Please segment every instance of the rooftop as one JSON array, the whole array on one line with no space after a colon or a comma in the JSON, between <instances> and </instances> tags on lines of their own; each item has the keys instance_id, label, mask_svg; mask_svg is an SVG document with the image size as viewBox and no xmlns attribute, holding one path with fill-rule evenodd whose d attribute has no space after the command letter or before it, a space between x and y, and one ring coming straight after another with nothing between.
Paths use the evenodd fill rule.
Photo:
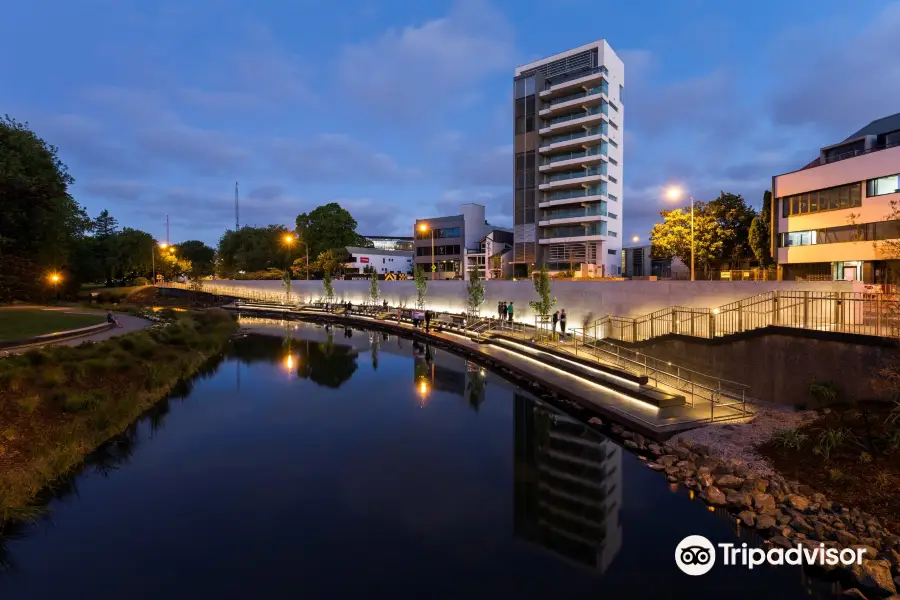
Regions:
<instances>
[{"instance_id":1,"label":"rooftop","mask_svg":"<svg viewBox=\"0 0 900 600\"><path fill-rule=\"evenodd\" d=\"M411 257L414 255L414 251L387 250L376 248L348 247L346 249L351 255L358 254L375 254L388 256Z\"/></svg>"},{"instance_id":2,"label":"rooftop","mask_svg":"<svg viewBox=\"0 0 900 600\"><path fill-rule=\"evenodd\" d=\"M414 237L410 236L361 236L366 239L371 240L391 240L412 241Z\"/></svg>"},{"instance_id":3,"label":"rooftop","mask_svg":"<svg viewBox=\"0 0 900 600\"><path fill-rule=\"evenodd\" d=\"M898 113L875 120L845 139L842 143L854 140L869 135L880 135L896 131L900 131L900 111Z\"/></svg>"},{"instance_id":4,"label":"rooftop","mask_svg":"<svg viewBox=\"0 0 900 600\"><path fill-rule=\"evenodd\" d=\"M798 170L804 170L836 162L879 151L900 146L900 112L892 115L875 120L838 143L823 147L820 156ZM863 149L859 146L868 135L876 138L875 144ZM844 145L848 146L845 151L841 151ZM849 145L856 142L853 146Z\"/></svg>"}]
</instances>

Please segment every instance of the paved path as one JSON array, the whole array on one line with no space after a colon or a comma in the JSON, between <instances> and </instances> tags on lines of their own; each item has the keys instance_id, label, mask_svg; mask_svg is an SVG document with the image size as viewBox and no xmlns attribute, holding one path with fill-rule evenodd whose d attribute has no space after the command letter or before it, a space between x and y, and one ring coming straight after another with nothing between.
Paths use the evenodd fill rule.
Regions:
<instances>
[{"instance_id":1,"label":"paved path","mask_svg":"<svg viewBox=\"0 0 900 600\"><path fill-rule=\"evenodd\" d=\"M152 322L142 318L120 313L113 313L123 327L110 329L84 336L56 341L17 347L4 350L0 350L0 357L21 353L33 348L51 345L59 345L74 346L87 341L100 341L146 328L150 326ZM0 310L16 310L20 308L39 309L58 311L76 314L96 314L105 316L106 312L96 310L74 307L15 306L0 308Z\"/></svg>"}]
</instances>

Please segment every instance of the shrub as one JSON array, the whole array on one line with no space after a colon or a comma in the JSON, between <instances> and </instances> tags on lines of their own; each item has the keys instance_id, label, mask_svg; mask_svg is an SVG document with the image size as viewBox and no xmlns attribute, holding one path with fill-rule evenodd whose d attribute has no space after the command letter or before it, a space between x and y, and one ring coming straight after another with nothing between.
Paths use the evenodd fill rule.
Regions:
<instances>
[{"instance_id":1,"label":"shrub","mask_svg":"<svg viewBox=\"0 0 900 600\"><path fill-rule=\"evenodd\" d=\"M65 412L73 413L90 410L97 406L99 398L95 392L77 392L75 393L67 394L61 399L60 408Z\"/></svg>"},{"instance_id":2,"label":"shrub","mask_svg":"<svg viewBox=\"0 0 900 600\"><path fill-rule=\"evenodd\" d=\"M799 450L802 446L808 436L806 434L799 432L795 429L783 429L776 432L774 439L775 445L781 447L789 449Z\"/></svg>"},{"instance_id":3,"label":"shrub","mask_svg":"<svg viewBox=\"0 0 900 600\"><path fill-rule=\"evenodd\" d=\"M40 349L32 349L25 352L23 356L28 363L32 366L41 366L47 362L47 356L45 352Z\"/></svg>"},{"instance_id":4,"label":"shrub","mask_svg":"<svg viewBox=\"0 0 900 600\"><path fill-rule=\"evenodd\" d=\"M147 278L143 277L136 277L133 282L135 286L145 286L150 284L150 282Z\"/></svg>"},{"instance_id":5,"label":"shrub","mask_svg":"<svg viewBox=\"0 0 900 600\"><path fill-rule=\"evenodd\" d=\"M809 394L817 401L820 406L824 406L835 402L838 396L836 388L832 382L819 382L813 381L809 387Z\"/></svg>"},{"instance_id":6,"label":"shrub","mask_svg":"<svg viewBox=\"0 0 900 600\"><path fill-rule=\"evenodd\" d=\"M31 394L18 400L18 405L21 411L27 414L31 414L39 407L41 399L39 395L35 394Z\"/></svg>"},{"instance_id":7,"label":"shrub","mask_svg":"<svg viewBox=\"0 0 900 600\"><path fill-rule=\"evenodd\" d=\"M61 366L57 365L45 366L41 371L41 378L43 385L50 387L56 387L64 384L66 380L66 376Z\"/></svg>"},{"instance_id":8,"label":"shrub","mask_svg":"<svg viewBox=\"0 0 900 600\"><path fill-rule=\"evenodd\" d=\"M825 460L829 460L832 452L838 450L848 441L853 440L853 435L848 429L842 428L829 428L820 433L817 446L814 448L814 452L822 456Z\"/></svg>"}]
</instances>

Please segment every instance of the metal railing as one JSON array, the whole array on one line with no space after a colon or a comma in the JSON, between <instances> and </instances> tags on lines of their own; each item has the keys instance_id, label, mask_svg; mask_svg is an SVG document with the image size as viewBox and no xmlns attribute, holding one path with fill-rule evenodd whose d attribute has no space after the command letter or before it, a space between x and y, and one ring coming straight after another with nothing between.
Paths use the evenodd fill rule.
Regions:
<instances>
[{"instance_id":1,"label":"metal railing","mask_svg":"<svg viewBox=\"0 0 900 600\"><path fill-rule=\"evenodd\" d=\"M900 300L897 295L879 293L845 292L785 291L776 290L713 308L668 307L649 314L636 317L606 316L587 326L588 333L598 339L609 339L633 343L673 334L712 339L770 326L775 326L895 338L900 338Z\"/></svg>"}]
</instances>

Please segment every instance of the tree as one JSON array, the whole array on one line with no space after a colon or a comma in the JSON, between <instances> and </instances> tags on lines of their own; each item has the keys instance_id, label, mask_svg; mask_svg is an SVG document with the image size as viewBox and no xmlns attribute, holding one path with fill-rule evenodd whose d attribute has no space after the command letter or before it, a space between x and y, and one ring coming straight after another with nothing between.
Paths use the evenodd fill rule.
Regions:
<instances>
[{"instance_id":1,"label":"tree","mask_svg":"<svg viewBox=\"0 0 900 600\"><path fill-rule=\"evenodd\" d=\"M380 294L379 284L378 281L378 277L376 273L372 272L370 275L370 296L373 305L377 304Z\"/></svg>"},{"instance_id":2,"label":"tree","mask_svg":"<svg viewBox=\"0 0 900 600\"><path fill-rule=\"evenodd\" d=\"M302 213L296 217L296 232L304 242L308 243L310 254L317 256L330 249L345 248L349 246L366 247L371 247L372 243L356 233L357 223L350 213L337 203L332 202L318 207L308 213Z\"/></svg>"},{"instance_id":3,"label":"tree","mask_svg":"<svg viewBox=\"0 0 900 600\"><path fill-rule=\"evenodd\" d=\"M771 247L771 191L767 190L764 194L763 204L762 209L759 215L755 217L751 223L748 238L748 242L761 267L767 267L772 264Z\"/></svg>"},{"instance_id":4,"label":"tree","mask_svg":"<svg viewBox=\"0 0 900 600\"><path fill-rule=\"evenodd\" d=\"M349 254L345 248L333 248L319 254L317 259L312 268L317 272L327 272L332 275L342 272L344 264L349 260Z\"/></svg>"},{"instance_id":5,"label":"tree","mask_svg":"<svg viewBox=\"0 0 900 600\"><path fill-rule=\"evenodd\" d=\"M232 277L241 271L248 272L262 271L272 268L282 271L284 267L284 237L290 233L288 229L281 225L270 225L266 227L243 227L237 231L229 230L220 238L217 252L219 273L225 277Z\"/></svg>"},{"instance_id":6,"label":"tree","mask_svg":"<svg viewBox=\"0 0 900 600\"><path fill-rule=\"evenodd\" d=\"M756 216L755 210L749 206L741 195L733 194L722 191L719 196L706 205L706 211L715 221L719 231L717 233L722 243L720 258L731 262L733 267L737 267L742 259L753 254L749 242L749 233L752 221Z\"/></svg>"},{"instance_id":7,"label":"tree","mask_svg":"<svg viewBox=\"0 0 900 600\"><path fill-rule=\"evenodd\" d=\"M192 276L197 277L212 275L214 271L215 263L215 250L203 242L198 240L189 240L176 244L176 254L181 257L191 261L192 267Z\"/></svg>"},{"instance_id":8,"label":"tree","mask_svg":"<svg viewBox=\"0 0 900 600\"><path fill-rule=\"evenodd\" d=\"M556 303L556 298L551 296L551 284L546 264L542 264L538 278L533 281L534 287L539 299L536 301L530 301L529 304L536 314L543 316L548 315Z\"/></svg>"},{"instance_id":9,"label":"tree","mask_svg":"<svg viewBox=\"0 0 900 600\"><path fill-rule=\"evenodd\" d=\"M467 286L467 302L470 314L478 316L480 311L480 307L483 303L485 299L485 289L484 282L481 277L479 269L475 266L470 270L469 279Z\"/></svg>"},{"instance_id":10,"label":"tree","mask_svg":"<svg viewBox=\"0 0 900 600\"><path fill-rule=\"evenodd\" d=\"M109 238L108 243L111 253L107 259L107 263L113 276L118 279L132 279L139 275L143 276L151 273L154 262L160 257L158 245L150 234L146 232L126 227Z\"/></svg>"},{"instance_id":11,"label":"tree","mask_svg":"<svg viewBox=\"0 0 900 600\"><path fill-rule=\"evenodd\" d=\"M664 221L654 224L650 234L653 255L662 258L678 258L687 265L691 265L691 218L689 209L680 208L661 212ZM706 208L705 204L696 202L694 214L694 252L696 264L701 270L708 271L712 262L721 258L726 240L730 236L729 232L722 231L715 219Z\"/></svg>"},{"instance_id":12,"label":"tree","mask_svg":"<svg viewBox=\"0 0 900 600\"><path fill-rule=\"evenodd\" d=\"M115 259L113 255L114 250L115 238L118 232L118 223L116 219L109 214L108 210L104 209L94 220L91 227L93 234L93 244L98 261L103 271L107 286L112 285L113 273L115 269Z\"/></svg>"},{"instance_id":13,"label":"tree","mask_svg":"<svg viewBox=\"0 0 900 600\"><path fill-rule=\"evenodd\" d=\"M323 274L323 286L326 298L330 301L334 298L334 290L332 282L331 274L327 271Z\"/></svg>"},{"instance_id":14,"label":"tree","mask_svg":"<svg viewBox=\"0 0 900 600\"><path fill-rule=\"evenodd\" d=\"M414 272L414 281L417 293L417 307L420 309L424 308L428 285L428 280L424 270L420 265L416 265Z\"/></svg>"}]
</instances>

